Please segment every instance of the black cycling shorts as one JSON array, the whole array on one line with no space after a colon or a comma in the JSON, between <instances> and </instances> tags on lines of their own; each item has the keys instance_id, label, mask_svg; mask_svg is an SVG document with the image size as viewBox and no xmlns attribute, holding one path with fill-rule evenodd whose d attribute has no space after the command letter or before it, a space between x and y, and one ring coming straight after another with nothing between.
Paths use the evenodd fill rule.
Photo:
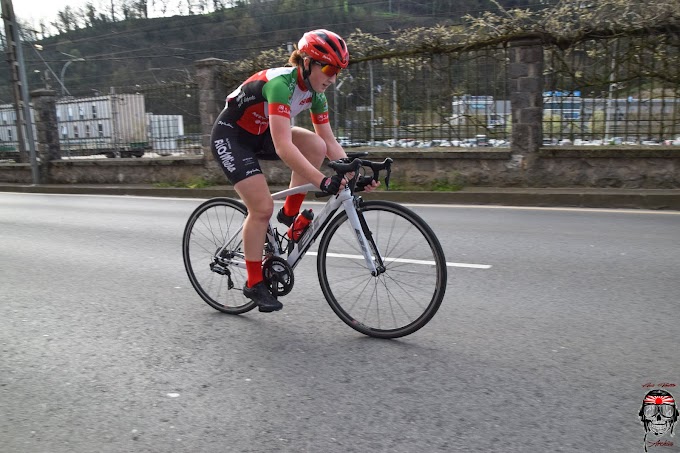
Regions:
<instances>
[{"instance_id":1,"label":"black cycling shorts","mask_svg":"<svg viewBox=\"0 0 680 453\"><path fill-rule=\"evenodd\" d=\"M221 167L230 182L234 185L250 176L263 173L259 163L258 159L269 160L278 160L269 128L264 134L258 135L252 134L238 126L235 121L228 120L227 110L225 108L218 118L211 132L211 149L214 157Z\"/></svg>"}]
</instances>

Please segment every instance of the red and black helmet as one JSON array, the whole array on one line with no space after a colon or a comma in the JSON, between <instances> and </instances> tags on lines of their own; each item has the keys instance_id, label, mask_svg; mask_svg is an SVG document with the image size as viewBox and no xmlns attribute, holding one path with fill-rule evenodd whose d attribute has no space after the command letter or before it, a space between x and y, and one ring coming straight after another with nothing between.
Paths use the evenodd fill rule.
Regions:
<instances>
[{"instance_id":1,"label":"red and black helmet","mask_svg":"<svg viewBox=\"0 0 680 453\"><path fill-rule=\"evenodd\" d=\"M349 60L349 53L345 41L340 36L333 32L323 29L317 29L305 33L298 43L298 50L305 53L314 60L339 67L344 69L348 66Z\"/></svg>"}]
</instances>

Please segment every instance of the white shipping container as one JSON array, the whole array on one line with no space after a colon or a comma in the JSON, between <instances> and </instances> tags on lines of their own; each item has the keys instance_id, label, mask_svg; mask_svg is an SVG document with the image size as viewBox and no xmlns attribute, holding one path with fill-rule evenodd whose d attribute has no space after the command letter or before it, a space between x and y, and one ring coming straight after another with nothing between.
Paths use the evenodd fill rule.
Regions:
<instances>
[{"instance_id":1,"label":"white shipping container","mask_svg":"<svg viewBox=\"0 0 680 453\"><path fill-rule=\"evenodd\" d=\"M160 154L164 154L163 151L169 151L178 149L178 139L184 135L183 115L156 115L148 112L147 116L148 134L152 149L157 151L161 151Z\"/></svg>"},{"instance_id":2,"label":"white shipping container","mask_svg":"<svg viewBox=\"0 0 680 453\"><path fill-rule=\"evenodd\" d=\"M146 144L148 140L145 118L145 104L143 95L135 94L114 94L89 98L69 99L58 101L56 105L61 144L68 149L81 149L89 147L104 148L129 148Z\"/></svg>"}]
</instances>

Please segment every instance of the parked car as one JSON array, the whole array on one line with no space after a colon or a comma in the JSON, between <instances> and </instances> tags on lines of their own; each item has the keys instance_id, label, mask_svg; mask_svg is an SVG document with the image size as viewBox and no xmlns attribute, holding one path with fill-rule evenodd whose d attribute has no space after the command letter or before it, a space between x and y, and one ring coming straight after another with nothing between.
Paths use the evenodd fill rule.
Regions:
<instances>
[{"instance_id":1,"label":"parked car","mask_svg":"<svg viewBox=\"0 0 680 453\"><path fill-rule=\"evenodd\" d=\"M485 135L477 135L475 136L476 146L482 147L486 147L490 146L488 137Z\"/></svg>"},{"instance_id":2,"label":"parked car","mask_svg":"<svg viewBox=\"0 0 680 453\"><path fill-rule=\"evenodd\" d=\"M336 139L341 146L344 147L348 147L352 146L352 143L349 137L345 137L341 136L340 137L336 137Z\"/></svg>"}]
</instances>

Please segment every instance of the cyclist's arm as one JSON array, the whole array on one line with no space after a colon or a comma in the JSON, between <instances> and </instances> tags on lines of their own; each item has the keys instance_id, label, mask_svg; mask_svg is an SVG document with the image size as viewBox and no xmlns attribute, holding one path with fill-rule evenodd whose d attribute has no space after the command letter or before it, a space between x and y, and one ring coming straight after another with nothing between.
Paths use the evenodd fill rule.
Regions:
<instances>
[{"instance_id":1,"label":"cyclist's arm","mask_svg":"<svg viewBox=\"0 0 680 453\"><path fill-rule=\"evenodd\" d=\"M327 121L326 123L313 123L315 131L326 143L327 149L327 157L331 160L336 160L347 156L346 153L335 137L330 125ZM367 192L371 192L380 185L379 181L372 181L371 184L366 185L364 189ZM354 173L349 173L345 176L350 179L353 177Z\"/></svg>"},{"instance_id":2,"label":"cyclist's arm","mask_svg":"<svg viewBox=\"0 0 680 453\"><path fill-rule=\"evenodd\" d=\"M262 90L263 97L267 100L267 111L269 118L269 127L276 152L286 165L309 182L319 186L325 176L308 161L293 142L290 121L291 116L289 80L285 77L276 77L263 85Z\"/></svg>"},{"instance_id":3,"label":"cyclist's arm","mask_svg":"<svg viewBox=\"0 0 680 453\"><path fill-rule=\"evenodd\" d=\"M302 154L292 140L292 135L290 121L289 117L270 114L269 121L269 126L274 145L277 153L287 166L300 175L308 181L318 186L325 177L322 173L311 164Z\"/></svg>"}]
</instances>

